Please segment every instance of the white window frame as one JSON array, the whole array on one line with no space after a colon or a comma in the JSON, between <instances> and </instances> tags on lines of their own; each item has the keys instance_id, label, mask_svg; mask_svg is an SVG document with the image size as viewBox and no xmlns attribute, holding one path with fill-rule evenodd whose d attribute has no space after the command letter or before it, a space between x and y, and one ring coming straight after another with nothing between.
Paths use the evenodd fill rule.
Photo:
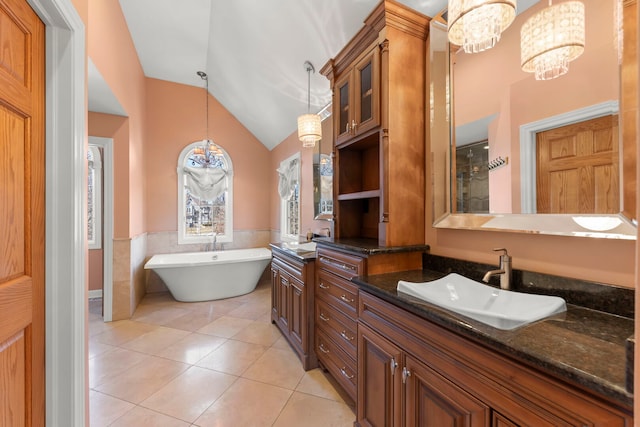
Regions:
<instances>
[{"instance_id":1,"label":"white window frame","mask_svg":"<svg viewBox=\"0 0 640 427\"><path fill-rule=\"evenodd\" d=\"M213 236L188 236L185 232L185 219L184 215L185 195L185 174L183 170L185 164L185 160L191 151L203 145L203 141L196 141L186 146L181 152L178 158L177 174L178 212L178 244L192 244L211 243ZM231 158L223 148L216 144L222 153L228 166L226 179L227 181L227 194L225 200L225 232L217 235L216 240L217 243L229 243L233 242L233 166Z\"/></svg>"},{"instance_id":2,"label":"white window frame","mask_svg":"<svg viewBox=\"0 0 640 427\"><path fill-rule=\"evenodd\" d=\"M102 167L102 155L99 147L90 144L88 148L93 157L93 165L88 167L88 171L93 171L93 188L92 197L94 215L93 216L93 239L88 239L88 245L89 249L102 249Z\"/></svg>"},{"instance_id":3,"label":"white window frame","mask_svg":"<svg viewBox=\"0 0 640 427\"><path fill-rule=\"evenodd\" d=\"M298 234L289 234L284 231L288 229L287 225L290 220L287 215L288 211L287 206L288 200L280 198L280 237L281 241L299 241L301 232L300 213L301 208L300 197L300 182L301 160L300 152L295 153L295 154L280 162L280 169L286 169L286 166L293 161L298 161L298 180L297 184L298 188L298 216L297 220L298 224Z\"/></svg>"}]
</instances>

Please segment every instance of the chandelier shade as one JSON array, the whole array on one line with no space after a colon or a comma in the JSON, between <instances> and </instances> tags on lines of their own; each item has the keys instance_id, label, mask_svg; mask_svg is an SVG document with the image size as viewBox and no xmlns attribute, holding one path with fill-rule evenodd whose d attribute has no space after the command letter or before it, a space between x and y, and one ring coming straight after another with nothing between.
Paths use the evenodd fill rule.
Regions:
<instances>
[{"instance_id":1,"label":"chandelier shade","mask_svg":"<svg viewBox=\"0 0 640 427\"><path fill-rule=\"evenodd\" d=\"M521 28L521 69L526 72L535 73L536 80L547 80L556 78L568 72L569 63L577 58L584 52L585 42L585 11L584 4L579 1L569 1L554 5L550 5L527 20Z\"/></svg>"},{"instance_id":2,"label":"chandelier shade","mask_svg":"<svg viewBox=\"0 0 640 427\"><path fill-rule=\"evenodd\" d=\"M311 72L315 72L315 68L309 61L305 61L304 66L308 74L307 113L299 116L297 121L298 129L298 139L303 143L303 147L308 148L314 147L316 142L322 139L321 128L321 119L320 115L310 113L310 78Z\"/></svg>"},{"instance_id":3,"label":"chandelier shade","mask_svg":"<svg viewBox=\"0 0 640 427\"><path fill-rule=\"evenodd\" d=\"M317 114L305 114L298 117L297 121L298 127L298 138L303 143L303 147L314 147L316 142L320 140L322 136L321 133L321 117Z\"/></svg>"},{"instance_id":4,"label":"chandelier shade","mask_svg":"<svg viewBox=\"0 0 640 427\"><path fill-rule=\"evenodd\" d=\"M500 39L501 33L505 31L516 17L516 0L449 0L448 7L448 37L450 42L463 48L466 53L477 53L494 47Z\"/></svg>"}]
</instances>

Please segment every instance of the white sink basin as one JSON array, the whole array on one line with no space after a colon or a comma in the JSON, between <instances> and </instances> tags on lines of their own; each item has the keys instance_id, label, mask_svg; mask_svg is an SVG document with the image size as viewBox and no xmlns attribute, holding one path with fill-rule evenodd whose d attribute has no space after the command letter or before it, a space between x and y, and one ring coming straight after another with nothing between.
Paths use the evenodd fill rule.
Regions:
<instances>
[{"instance_id":1,"label":"white sink basin","mask_svg":"<svg viewBox=\"0 0 640 427\"><path fill-rule=\"evenodd\" d=\"M428 282L417 283L398 281L398 291L471 318L496 328L506 330L510 330L567 310L564 299L554 296L528 294L498 289L467 278L455 273L451 273L443 278Z\"/></svg>"},{"instance_id":2,"label":"white sink basin","mask_svg":"<svg viewBox=\"0 0 640 427\"><path fill-rule=\"evenodd\" d=\"M302 243L296 242L283 242L283 246L289 249L297 251L306 252L312 252L316 250L316 243L314 242L306 242Z\"/></svg>"}]
</instances>

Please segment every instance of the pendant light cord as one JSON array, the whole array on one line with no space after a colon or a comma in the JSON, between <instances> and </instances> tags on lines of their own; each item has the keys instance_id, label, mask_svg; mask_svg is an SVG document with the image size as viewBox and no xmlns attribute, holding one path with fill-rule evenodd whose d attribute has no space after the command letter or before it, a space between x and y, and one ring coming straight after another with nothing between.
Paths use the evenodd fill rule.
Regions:
<instances>
[{"instance_id":1,"label":"pendant light cord","mask_svg":"<svg viewBox=\"0 0 640 427\"><path fill-rule=\"evenodd\" d=\"M208 89L208 77L206 73L202 71L198 71L197 74L199 76L205 81L205 90L206 112L206 134L207 146L210 139L209 136L209 110Z\"/></svg>"}]
</instances>

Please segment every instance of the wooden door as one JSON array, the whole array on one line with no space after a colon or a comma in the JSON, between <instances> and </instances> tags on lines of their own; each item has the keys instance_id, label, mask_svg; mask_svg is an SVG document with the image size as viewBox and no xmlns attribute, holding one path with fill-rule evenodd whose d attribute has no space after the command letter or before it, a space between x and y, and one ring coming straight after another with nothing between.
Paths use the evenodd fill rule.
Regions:
<instances>
[{"instance_id":1,"label":"wooden door","mask_svg":"<svg viewBox=\"0 0 640 427\"><path fill-rule=\"evenodd\" d=\"M487 427L491 425L491 411L489 407L465 391L460 387L441 376L429 367L410 357L406 357L405 366L409 373L406 378L405 401L405 425L410 426L436 427L449 426Z\"/></svg>"},{"instance_id":2,"label":"wooden door","mask_svg":"<svg viewBox=\"0 0 640 427\"><path fill-rule=\"evenodd\" d=\"M43 426L45 422L44 287L45 261L44 226L45 196L44 95L44 26L25 0L0 0L0 129L0 426Z\"/></svg>"},{"instance_id":3,"label":"wooden door","mask_svg":"<svg viewBox=\"0 0 640 427\"><path fill-rule=\"evenodd\" d=\"M537 201L537 213L588 213L611 214L620 212L619 159L618 116L605 116L598 118L537 133L537 165L536 169Z\"/></svg>"},{"instance_id":4,"label":"wooden door","mask_svg":"<svg viewBox=\"0 0 640 427\"><path fill-rule=\"evenodd\" d=\"M306 326L307 322L307 312L305 284L295 278L292 277L289 286L289 290L290 294L289 299L289 337L302 352L307 348Z\"/></svg>"},{"instance_id":5,"label":"wooden door","mask_svg":"<svg viewBox=\"0 0 640 427\"><path fill-rule=\"evenodd\" d=\"M362 324L358 324L358 388L357 411L357 423L361 426L384 427L400 426L402 422L402 414L400 409L401 401L401 372L402 354L400 349Z\"/></svg>"}]
</instances>

